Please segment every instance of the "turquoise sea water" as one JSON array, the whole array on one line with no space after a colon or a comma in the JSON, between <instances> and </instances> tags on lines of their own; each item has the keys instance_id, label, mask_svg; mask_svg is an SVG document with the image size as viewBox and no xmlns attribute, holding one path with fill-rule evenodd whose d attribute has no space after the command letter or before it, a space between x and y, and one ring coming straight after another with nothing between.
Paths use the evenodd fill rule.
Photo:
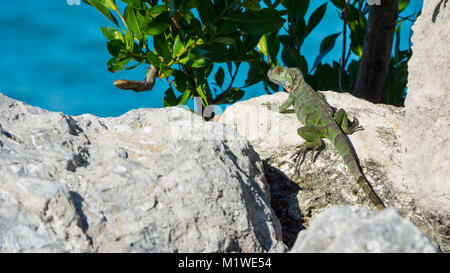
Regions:
<instances>
[{"instance_id":1,"label":"turquoise sea water","mask_svg":"<svg viewBox=\"0 0 450 273\"><path fill-rule=\"evenodd\" d=\"M107 71L106 64L110 57L106 47L106 41L100 30L99 26L111 26L110 22L94 8L75 0L13 1L0 0L2 11L0 18L0 32L2 39L0 43L0 92L8 96L35 106L72 115L89 113L104 117L120 115L130 110L142 107L163 107L162 100L168 85L165 81L158 81L152 92L136 93L115 88L111 83L118 79L131 79L142 80L147 69L143 66L129 71L121 71L113 74ZM329 3L324 19L305 41L302 51L311 65L319 51L319 44L324 37L340 31L342 27L336 9ZM266 94L261 84L245 89L246 93L243 100ZM411 0L410 6L402 14L406 16L421 9L423 0ZM337 39L337 47L324 59L325 63L340 57L342 41ZM248 65L242 65L235 86L243 86L247 75ZM406 23L402 30L402 48L406 48L412 23ZM324 0L313 0L310 5L307 17L319 6L325 2ZM229 77L224 80L226 85Z\"/></svg>"}]
</instances>

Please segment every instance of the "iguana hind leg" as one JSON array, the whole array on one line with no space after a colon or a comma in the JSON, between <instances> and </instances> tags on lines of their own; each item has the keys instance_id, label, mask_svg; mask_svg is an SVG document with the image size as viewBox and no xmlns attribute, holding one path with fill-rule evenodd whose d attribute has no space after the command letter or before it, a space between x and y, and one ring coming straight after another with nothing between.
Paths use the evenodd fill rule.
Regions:
<instances>
[{"instance_id":1,"label":"iguana hind leg","mask_svg":"<svg viewBox=\"0 0 450 273\"><path fill-rule=\"evenodd\" d=\"M298 150L293 154L295 165L295 172L298 172L300 166L303 162L306 154L309 150L312 150L312 162L316 162L315 161L317 157L324 148L324 144L321 138L325 136L325 127L310 126L306 126L298 128L297 132L299 136L300 136L307 141L302 144L297 146Z\"/></svg>"},{"instance_id":2,"label":"iguana hind leg","mask_svg":"<svg viewBox=\"0 0 450 273\"><path fill-rule=\"evenodd\" d=\"M363 130L363 126L359 126L359 122L355 117L351 123L350 122L346 113L344 109L342 109L342 108L335 112L334 117L335 121L345 134L349 135L352 134L357 131L362 130Z\"/></svg>"}]
</instances>

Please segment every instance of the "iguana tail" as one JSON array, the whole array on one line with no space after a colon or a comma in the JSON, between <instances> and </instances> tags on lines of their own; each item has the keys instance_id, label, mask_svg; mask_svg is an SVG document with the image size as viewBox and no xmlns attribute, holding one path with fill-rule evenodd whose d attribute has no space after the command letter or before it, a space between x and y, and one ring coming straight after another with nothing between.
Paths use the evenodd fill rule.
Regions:
<instances>
[{"instance_id":1,"label":"iguana tail","mask_svg":"<svg viewBox=\"0 0 450 273\"><path fill-rule=\"evenodd\" d=\"M330 139L335 146L350 171L356 180L359 185L379 211L385 209L385 206L378 196L377 196L372 187L367 179L364 175L358 162L358 159L354 150L347 137L343 133L339 133L333 138L335 139Z\"/></svg>"}]
</instances>

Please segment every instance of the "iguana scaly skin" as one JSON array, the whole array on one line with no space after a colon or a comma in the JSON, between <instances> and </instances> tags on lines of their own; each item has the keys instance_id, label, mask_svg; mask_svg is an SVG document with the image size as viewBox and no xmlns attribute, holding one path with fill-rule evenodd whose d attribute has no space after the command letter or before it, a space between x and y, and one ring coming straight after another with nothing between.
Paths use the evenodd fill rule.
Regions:
<instances>
[{"instance_id":1,"label":"iguana scaly skin","mask_svg":"<svg viewBox=\"0 0 450 273\"><path fill-rule=\"evenodd\" d=\"M304 158L305 153L309 150L313 150L313 162L324 146L322 138L327 138L334 145L357 182L378 210L383 210L385 206L376 194L368 181L364 175L358 161L357 156L347 136L358 130L362 130L362 126L358 126L358 122L355 118L351 124L344 109L339 109L336 113L325 100L321 94L313 90L305 81L301 72L295 68L287 68L278 66L268 71L268 78L273 82L284 87L289 93L289 98L277 109L281 113L285 112L293 104L295 114L304 127L300 127L296 132L307 141L303 144L296 147L300 149L296 152L295 165L296 172ZM271 104L268 104L269 108L273 108ZM298 158L303 157L301 161Z\"/></svg>"}]
</instances>

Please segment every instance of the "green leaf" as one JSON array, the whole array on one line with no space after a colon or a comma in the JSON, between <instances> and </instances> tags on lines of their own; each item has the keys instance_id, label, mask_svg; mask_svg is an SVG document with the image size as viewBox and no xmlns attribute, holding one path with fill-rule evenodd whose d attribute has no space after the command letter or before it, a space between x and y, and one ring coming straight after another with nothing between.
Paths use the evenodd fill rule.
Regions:
<instances>
[{"instance_id":1,"label":"green leaf","mask_svg":"<svg viewBox=\"0 0 450 273\"><path fill-rule=\"evenodd\" d=\"M177 105L185 105L188 101L192 94L192 91L191 90L187 90L182 94L184 95L179 96L177 99Z\"/></svg>"},{"instance_id":2,"label":"green leaf","mask_svg":"<svg viewBox=\"0 0 450 273\"><path fill-rule=\"evenodd\" d=\"M307 27L304 18L300 17L297 17L297 18L294 30L296 40L299 45L303 44L303 42L307 34Z\"/></svg>"},{"instance_id":3,"label":"green leaf","mask_svg":"<svg viewBox=\"0 0 450 273\"><path fill-rule=\"evenodd\" d=\"M268 38L267 41L268 48L269 54L271 58L272 63L278 64L277 58L280 48L280 41L277 33L269 33L271 34L266 34Z\"/></svg>"},{"instance_id":4,"label":"green leaf","mask_svg":"<svg viewBox=\"0 0 450 273\"><path fill-rule=\"evenodd\" d=\"M357 74L359 69L360 61L352 60L349 65L348 64L347 71L348 71L351 78L356 79Z\"/></svg>"},{"instance_id":5,"label":"green leaf","mask_svg":"<svg viewBox=\"0 0 450 273\"><path fill-rule=\"evenodd\" d=\"M202 57L195 59L193 62L192 67L197 68L203 67L208 65L210 62L210 58L206 57Z\"/></svg>"},{"instance_id":6,"label":"green leaf","mask_svg":"<svg viewBox=\"0 0 450 273\"><path fill-rule=\"evenodd\" d=\"M239 88L233 88L228 91L225 94L221 99L222 100L217 101L216 104L230 104L234 103L238 101L244 96L245 92Z\"/></svg>"},{"instance_id":7,"label":"green leaf","mask_svg":"<svg viewBox=\"0 0 450 273\"><path fill-rule=\"evenodd\" d=\"M364 40L364 36L365 32L362 30L358 31L352 31L350 35L350 41L351 39L350 47L353 53L356 54L360 59L362 56L363 52Z\"/></svg>"},{"instance_id":8,"label":"green leaf","mask_svg":"<svg viewBox=\"0 0 450 273\"><path fill-rule=\"evenodd\" d=\"M195 42L199 40L200 39L196 39L194 36L194 39L189 39L186 44L185 47L189 47Z\"/></svg>"},{"instance_id":9,"label":"green leaf","mask_svg":"<svg viewBox=\"0 0 450 273\"><path fill-rule=\"evenodd\" d=\"M178 101L172 88L173 87L169 87L165 92L165 96L163 99L164 108L165 107L176 106L178 103Z\"/></svg>"},{"instance_id":10,"label":"green leaf","mask_svg":"<svg viewBox=\"0 0 450 273\"><path fill-rule=\"evenodd\" d=\"M259 3L259 0L250 0L248 1L244 1L243 6L248 10L260 11L261 9L261 7Z\"/></svg>"},{"instance_id":11,"label":"green leaf","mask_svg":"<svg viewBox=\"0 0 450 273\"><path fill-rule=\"evenodd\" d=\"M337 66L331 67L329 64L325 63L327 64L322 64L318 65L314 74L313 77L316 78L316 82L317 84L312 85L313 89L316 90L338 90L339 86L338 80L339 78L338 74L339 66L335 67Z\"/></svg>"},{"instance_id":12,"label":"green leaf","mask_svg":"<svg viewBox=\"0 0 450 273\"><path fill-rule=\"evenodd\" d=\"M329 52L334 48L335 42L337 38L341 33L342 32L340 32L328 36L322 40L320 47L320 52L315 61L312 69L314 69Z\"/></svg>"},{"instance_id":13,"label":"green leaf","mask_svg":"<svg viewBox=\"0 0 450 273\"><path fill-rule=\"evenodd\" d=\"M158 78L159 77L161 79L169 77L173 75L175 70L176 69L164 67L163 69L160 69L159 74Z\"/></svg>"},{"instance_id":14,"label":"green leaf","mask_svg":"<svg viewBox=\"0 0 450 273\"><path fill-rule=\"evenodd\" d=\"M224 18L226 20L230 20L236 22L238 27L243 31L250 34L257 35L261 35L270 32L276 32L280 29L284 22L284 19L277 17L276 12L273 11L266 8L258 12L252 10L248 10L243 13L239 13L232 16Z\"/></svg>"},{"instance_id":15,"label":"green leaf","mask_svg":"<svg viewBox=\"0 0 450 273\"><path fill-rule=\"evenodd\" d=\"M241 49L245 52L247 52L255 48L260 40L261 36L262 35L257 35L246 34L243 38L243 49Z\"/></svg>"},{"instance_id":16,"label":"green leaf","mask_svg":"<svg viewBox=\"0 0 450 273\"><path fill-rule=\"evenodd\" d=\"M164 12L149 21L145 27L144 32L144 33L148 35L154 36L158 35L166 30L170 25L170 19L169 12Z\"/></svg>"},{"instance_id":17,"label":"green leaf","mask_svg":"<svg viewBox=\"0 0 450 273\"><path fill-rule=\"evenodd\" d=\"M142 9L146 9L146 7L143 1L139 0L123 0L121 1L137 9L144 10Z\"/></svg>"},{"instance_id":18,"label":"green leaf","mask_svg":"<svg viewBox=\"0 0 450 273\"><path fill-rule=\"evenodd\" d=\"M112 56L117 57L119 54L121 50L125 50L126 49L126 45L125 44L122 40L114 39L107 42L107 48L109 52Z\"/></svg>"},{"instance_id":19,"label":"green leaf","mask_svg":"<svg viewBox=\"0 0 450 273\"><path fill-rule=\"evenodd\" d=\"M220 36L224 35L228 35L236 32L237 30L237 25L235 21L227 20L220 20L218 24L215 26L217 26L217 30L216 35L220 35Z\"/></svg>"},{"instance_id":20,"label":"green leaf","mask_svg":"<svg viewBox=\"0 0 450 273\"><path fill-rule=\"evenodd\" d=\"M313 12L308 21L306 35L307 35L319 24L323 17L326 11L328 3L325 3L319 7Z\"/></svg>"},{"instance_id":21,"label":"green leaf","mask_svg":"<svg viewBox=\"0 0 450 273\"><path fill-rule=\"evenodd\" d=\"M189 85L189 77L183 72L179 70L174 70L173 73L174 79L175 77L174 83L175 87L178 91L182 93L185 92Z\"/></svg>"},{"instance_id":22,"label":"green leaf","mask_svg":"<svg viewBox=\"0 0 450 273\"><path fill-rule=\"evenodd\" d=\"M263 78L263 72L261 72L261 69L259 69L258 65L251 65L249 70L248 71L247 78L245 82L246 87L247 86L250 86L262 80Z\"/></svg>"},{"instance_id":23,"label":"green leaf","mask_svg":"<svg viewBox=\"0 0 450 273\"><path fill-rule=\"evenodd\" d=\"M213 5L215 13L216 14L218 15L221 14L229 8L231 8L232 3L233 4L235 4L231 2L233 1L223 0L215 0Z\"/></svg>"},{"instance_id":24,"label":"green leaf","mask_svg":"<svg viewBox=\"0 0 450 273\"><path fill-rule=\"evenodd\" d=\"M188 10L195 8L197 8L200 4L200 0L189 0L186 4L184 8Z\"/></svg>"},{"instance_id":25,"label":"green leaf","mask_svg":"<svg viewBox=\"0 0 450 273\"><path fill-rule=\"evenodd\" d=\"M108 71L113 73L124 69L124 68L128 63L130 60L130 58L121 58L113 57L108 61L107 66Z\"/></svg>"},{"instance_id":26,"label":"green leaf","mask_svg":"<svg viewBox=\"0 0 450 273\"><path fill-rule=\"evenodd\" d=\"M109 9L110 9L110 5L105 1L107 0L85 0L83 1L93 6L103 14L117 26L120 27L118 21L114 16Z\"/></svg>"},{"instance_id":27,"label":"green leaf","mask_svg":"<svg viewBox=\"0 0 450 273\"><path fill-rule=\"evenodd\" d=\"M147 54L147 59L149 60L150 64L151 64L157 68L159 68L161 63L161 62L157 56L151 51L148 51Z\"/></svg>"},{"instance_id":28,"label":"green leaf","mask_svg":"<svg viewBox=\"0 0 450 273\"><path fill-rule=\"evenodd\" d=\"M365 32L366 32L367 19L365 17L360 11L350 4L348 7L348 18L347 22L351 31L350 36L351 43L350 46L352 52L361 58L363 50Z\"/></svg>"},{"instance_id":29,"label":"green leaf","mask_svg":"<svg viewBox=\"0 0 450 273\"><path fill-rule=\"evenodd\" d=\"M138 40L141 40L143 36L142 31L141 33L141 28L139 24L136 16L135 9L131 6L127 6L125 9L124 14L124 18L127 24L128 29L134 33L135 33Z\"/></svg>"},{"instance_id":30,"label":"green leaf","mask_svg":"<svg viewBox=\"0 0 450 273\"><path fill-rule=\"evenodd\" d=\"M181 17L178 21L181 28L184 32L190 35L196 35L200 37L202 37L204 33L202 27L201 23L198 19L194 18L190 18L189 23L185 18Z\"/></svg>"},{"instance_id":31,"label":"green leaf","mask_svg":"<svg viewBox=\"0 0 450 273\"><path fill-rule=\"evenodd\" d=\"M225 73L224 75L224 71L222 67L219 67L219 68L216 73L215 76L215 80L218 86L221 87L222 87L224 79Z\"/></svg>"},{"instance_id":32,"label":"green leaf","mask_svg":"<svg viewBox=\"0 0 450 273\"><path fill-rule=\"evenodd\" d=\"M204 83L197 83L197 93L199 94L203 101L203 105L206 106L208 105L208 101L206 95L207 91L205 90L206 88L206 84Z\"/></svg>"},{"instance_id":33,"label":"green leaf","mask_svg":"<svg viewBox=\"0 0 450 273\"><path fill-rule=\"evenodd\" d=\"M172 54L172 58L175 58L179 52L180 50L184 48L184 46L180 38L180 35L176 35L178 36L176 37L173 45Z\"/></svg>"},{"instance_id":34,"label":"green leaf","mask_svg":"<svg viewBox=\"0 0 450 273\"><path fill-rule=\"evenodd\" d=\"M117 6L115 2L115 0L102 0L99 2L103 2L105 3L105 7L106 5L109 9L113 9L113 10L117 8Z\"/></svg>"},{"instance_id":35,"label":"green leaf","mask_svg":"<svg viewBox=\"0 0 450 273\"><path fill-rule=\"evenodd\" d=\"M340 10L344 10L343 9L345 6L345 0L331 0L331 1L334 5L335 6Z\"/></svg>"},{"instance_id":36,"label":"green leaf","mask_svg":"<svg viewBox=\"0 0 450 273\"><path fill-rule=\"evenodd\" d=\"M218 37L213 40L213 42L218 43L220 43L228 45L233 44L235 43L235 39L231 37L221 36L223 37Z\"/></svg>"},{"instance_id":37,"label":"green leaf","mask_svg":"<svg viewBox=\"0 0 450 273\"><path fill-rule=\"evenodd\" d=\"M125 33L125 35L126 49L129 51L133 51L134 47L134 36L133 32L128 31L128 32Z\"/></svg>"},{"instance_id":38,"label":"green leaf","mask_svg":"<svg viewBox=\"0 0 450 273\"><path fill-rule=\"evenodd\" d=\"M171 60L171 56L168 44L164 35L165 34L161 34L153 37L154 48L159 56L163 57L165 62L167 63L168 62Z\"/></svg>"},{"instance_id":39,"label":"green leaf","mask_svg":"<svg viewBox=\"0 0 450 273\"><path fill-rule=\"evenodd\" d=\"M112 27L100 27L103 34L106 38L106 39L111 40L117 39L118 40L124 40L124 38L121 32L116 29Z\"/></svg>"},{"instance_id":40,"label":"green leaf","mask_svg":"<svg viewBox=\"0 0 450 273\"><path fill-rule=\"evenodd\" d=\"M219 59L223 56L226 51L227 47L223 44L217 43L213 43L209 44L205 44L197 46L193 48L189 51L189 56L193 59L195 59L199 57L206 57L211 60L215 60Z\"/></svg>"},{"instance_id":41,"label":"green leaf","mask_svg":"<svg viewBox=\"0 0 450 273\"><path fill-rule=\"evenodd\" d=\"M212 5L211 1L206 1L202 0L197 8L200 18L204 26L212 27L214 26L214 22L216 18L216 15Z\"/></svg>"},{"instance_id":42,"label":"green leaf","mask_svg":"<svg viewBox=\"0 0 450 273\"><path fill-rule=\"evenodd\" d=\"M272 63L277 63L277 57L280 47L280 40L278 39L278 35L275 33L270 33L268 34L264 34L261 38L258 44L258 48L267 58L271 58Z\"/></svg>"},{"instance_id":43,"label":"green leaf","mask_svg":"<svg viewBox=\"0 0 450 273\"><path fill-rule=\"evenodd\" d=\"M354 7L350 5L346 8L348 8L348 16L347 20L349 27L351 31L360 30L365 30L367 24L367 20L364 15L364 14Z\"/></svg>"},{"instance_id":44,"label":"green leaf","mask_svg":"<svg viewBox=\"0 0 450 273\"><path fill-rule=\"evenodd\" d=\"M146 13L147 16L152 17L155 15L158 15L164 12L169 10L170 8L170 6L168 5L157 5L159 6L154 6L148 9Z\"/></svg>"},{"instance_id":45,"label":"green leaf","mask_svg":"<svg viewBox=\"0 0 450 273\"><path fill-rule=\"evenodd\" d=\"M188 56L187 56L185 57L184 57L180 59L179 59L177 63L185 65L192 59Z\"/></svg>"},{"instance_id":46,"label":"green leaf","mask_svg":"<svg viewBox=\"0 0 450 273\"><path fill-rule=\"evenodd\" d=\"M285 35L281 35L279 38L283 46L281 57L285 65L289 67L298 67L305 75L308 71L308 66L306 60L295 48L294 44L290 36Z\"/></svg>"},{"instance_id":47,"label":"green leaf","mask_svg":"<svg viewBox=\"0 0 450 273\"><path fill-rule=\"evenodd\" d=\"M257 83L262 80L263 80L266 75L266 73L269 68L268 64L264 62L260 61L258 62L254 62L250 64L250 66L245 83L246 87Z\"/></svg>"},{"instance_id":48,"label":"green leaf","mask_svg":"<svg viewBox=\"0 0 450 273\"><path fill-rule=\"evenodd\" d=\"M200 46L199 46L190 50L189 55L193 58L204 57L209 55L210 56L212 52L209 50Z\"/></svg>"},{"instance_id":49,"label":"green leaf","mask_svg":"<svg viewBox=\"0 0 450 273\"><path fill-rule=\"evenodd\" d=\"M288 12L295 18L302 18L304 17L309 6L309 0L285 0L280 3L288 10Z\"/></svg>"},{"instance_id":50,"label":"green leaf","mask_svg":"<svg viewBox=\"0 0 450 273\"><path fill-rule=\"evenodd\" d=\"M267 36L265 35L263 35L260 39L257 45L258 50L262 53L268 58L269 57L269 53L267 40Z\"/></svg>"}]
</instances>

